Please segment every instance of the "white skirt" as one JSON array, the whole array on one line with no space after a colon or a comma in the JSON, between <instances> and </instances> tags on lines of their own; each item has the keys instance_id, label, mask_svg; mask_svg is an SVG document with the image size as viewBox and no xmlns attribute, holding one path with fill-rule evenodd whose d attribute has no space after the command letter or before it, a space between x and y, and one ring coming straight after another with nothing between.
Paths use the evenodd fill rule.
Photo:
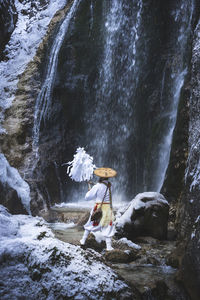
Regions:
<instances>
[{"instance_id":1,"label":"white skirt","mask_svg":"<svg viewBox=\"0 0 200 300\"><path fill-rule=\"evenodd\" d=\"M87 222L84 226L84 229L89 231L96 232L101 232L101 234L105 237L111 237L113 236L115 232L115 228L113 224L114 219L114 215L112 210L110 207L110 203L103 203L102 206L102 217L99 223L95 222L96 221L91 221L91 217L93 212L94 211L100 207L101 203L96 203L94 207L92 209L90 213L90 216Z\"/></svg>"}]
</instances>

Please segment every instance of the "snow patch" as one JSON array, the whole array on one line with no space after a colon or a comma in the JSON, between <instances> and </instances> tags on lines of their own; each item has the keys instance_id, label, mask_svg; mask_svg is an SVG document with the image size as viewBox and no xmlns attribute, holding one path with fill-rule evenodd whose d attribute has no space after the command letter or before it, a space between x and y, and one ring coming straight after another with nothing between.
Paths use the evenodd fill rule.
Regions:
<instances>
[{"instance_id":1,"label":"snow patch","mask_svg":"<svg viewBox=\"0 0 200 300\"><path fill-rule=\"evenodd\" d=\"M193 239L195 237L196 233L196 228L192 233L191 235L191 239Z\"/></svg>"},{"instance_id":2,"label":"snow patch","mask_svg":"<svg viewBox=\"0 0 200 300\"><path fill-rule=\"evenodd\" d=\"M28 63L32 60L41 41L47 30L49 24L54 14L66 4L66 0L58 0L60 1L49 0L45 7L41 7L39 0L34 1L34 5L32 1L22 0L24 1L15 0L15 6L17 11L18 19L15 29L12 34L9 42L5 48L5 53L8 60L0 62L0 75L1 79L0 90L0 107L3 112L10 107L14 98L17 85L19 79L19 75L23 73ZM0 128L0 133L6 132L3 128ZM1 113L0 118L1 122L3 119L3 113Z\"/></svg>"},{"instance_id":3,"label":"snow patch","mask_svg":"<svg viewBox=\"0 0 200 300\"><path fill-rule=\"evenodd\" d=\"M1 284L0 299L15 299L19 298L28 299L103 299L107 299L111 293L114 299L118 294L120 298L125 293L129 293L129 298L131 298L130 290L126 283L120 280L113 270L101 262L101 255L90 249L84 250L79 246L71 245L54 238L55 237L42 218L22 215L11 215L5 210L0 208L0 216L7 217L11 224L12 230L7 230L7 235L1 236L0 249L0 278ZM0 232L3 226L3 222L0 222ZM13 224L17 224L13 233ZM9 229L11 225L7 224Z\"/></svg>"},{"instance_id":4,"label":"snow patch","mask_svg":"<svg viewBox=\"0 0 200 300\"><path fill-rule=\"evenodd\" d=\"M122 238L117 241L127 245L132 248L139 250L141 249L141 246L138 245L134 243L126 238Z\"/></svg>"},{"instance_id":5,"label":"snow patch","mask_svg":"<svg viewBox=\"0 0 200 300\"><path fill-rule=\"evenodd\" d=\"M195 223L198 223L200 220L200 214L195 221Z\"/></svg>"},{"instance_id":6,"label":"snow patch","mask_svg":"<svg viewBox=\"0 0 200 300\"><path fill-rule=\"evenodd\" d=\"M9 237L16 236L18 231L18 222L15 220L10 218L10 215L7 210L4 206L0 205L0 240L4 238L5 237Z\"/></svg>"},{"instance_id":7,"label":"snow patch","mask_svg":"<svg viewBox=\"0 0 200 300\"><path fill-rule=\"evenodd\" d=\"M141 208L146 208L155 203L159 205L164 204L165 204L169 205L167 200L164 197L164 196L158 193L154 192L146 192L138 194L133 200L132 200L128 206L124 206L119 210L117 211L116 218L116 226L119 228L124 226L126 222L127 223L131 223L131 218L133 210L138 210ZM145 198L149 199L149 201L145 202L144 202L141 200Z\"/></svg>"}]
</instances>

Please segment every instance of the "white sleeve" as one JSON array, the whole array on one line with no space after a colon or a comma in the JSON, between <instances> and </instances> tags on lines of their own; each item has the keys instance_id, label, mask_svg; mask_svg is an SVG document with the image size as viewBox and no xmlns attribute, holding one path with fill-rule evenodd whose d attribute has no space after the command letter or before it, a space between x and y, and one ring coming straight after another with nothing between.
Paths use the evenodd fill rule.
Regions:
<instances>
[{"instance_id":1,"label":"white sleeve","mask_svg":"<svg viewBox=\"0 0 200 300\"><path fill-rule=\"evenodd\" d=\"M97 184L95 185L91 188L92 189L88 191L85 196L85 200L91 200L96 198L97 191L98 189L98 185Z\"/></svg>"}]
</instances>

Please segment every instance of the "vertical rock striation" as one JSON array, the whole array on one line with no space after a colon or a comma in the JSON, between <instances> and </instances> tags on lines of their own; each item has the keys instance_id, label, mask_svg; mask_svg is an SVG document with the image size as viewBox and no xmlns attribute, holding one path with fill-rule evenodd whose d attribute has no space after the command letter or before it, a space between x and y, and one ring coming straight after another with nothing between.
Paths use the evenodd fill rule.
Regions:
<instances>
[{"instance_id":1,"label":"vertical rock striation","mask_svg":"<svg viewBox=\"0 0 200 300\"><path fill-rule=\"evenodd\" d=\"M1 152L5 153L7 159L12 167L17 168L24 180L30 184L32 204L32 212L36 213L35 206L37 207L37 211L49 205L48 200L48 192L43 190L43 198L41 195L40 187L42 190L44 176L41 169L39 177L38 173L34 174L33 173L34 156L32 152L32 138L34 118L34 110L35 102L41 86L42 79L44 75L45 55L47 53L52 41L52 37L57 30L60 23L63 20L70 5L70 3L66 7L56 13L49 25L48 30L41 43L33 60L29 62L24 72L19 77L16 94L11 106L6 111L3 125L6 132L3 132L0 136L0 144ZM18 202L16 193L12 191L6 194L6 188L0 190L2 203L10 208L14 213L15 202ZM41 1L41 5L47 5L46 1ZM16 212L20 211L19 206L17 204ZM55 180L51 188L53 189L55 185ZM46 198L47 202L43 200L44 194ZM27 13L31 14L30 8ZM49 178L49 168L47 172ZM55 169L54 163L52 168ZM36 177L37 181L38 185L36 185ZM23 208L20 212L24 212Z\"/></svg>"},{"instance_id":2,"label":"vertical rock striation","mask_svg":"<svg viewBox=\"0 0 200 300\"><path fill-rule=\"evenodd\" d=\"M200 290L200 250L200 204L199 200L200 190L200 100L200 71L199 73L200 65L200 19L194 31L194 36L192 52L191 71L191 92L189 108L189 115L190 119L189 124L189 148L186 173L185 176L185 192L181 199L181 205L182 207L179 212L179 236L185 240L185 252L183 256L180 272L180 277L190 294L193 300L199 300Z\"/></svg>"},{"instance_id":3,"label":"vertical rock striation","mask_svg":"<svg viewBox=\"0 0 200 300\"><path fill-rule=\"evenodd\" d=\"M181 95L179 106L178 116L174 132L170 160L164 184L162 188L162 192L170 202L176 209L176 218L175 223L179 242L176 256L178 256L181 263L178 279L182 282L193 300L199 299L200 291L199 283L200 281L200 254L199 250L200 246L200 204L199 200L200 188L200 123L200 105L199 101L200 95L200 75L199 71L200 63L200 22L199 18L200 12L199 2L195 1L195 14L193 19L191 41L190 45L191 47L189 62L188 61L189 70Z\"/></svg>"}]
</instances>

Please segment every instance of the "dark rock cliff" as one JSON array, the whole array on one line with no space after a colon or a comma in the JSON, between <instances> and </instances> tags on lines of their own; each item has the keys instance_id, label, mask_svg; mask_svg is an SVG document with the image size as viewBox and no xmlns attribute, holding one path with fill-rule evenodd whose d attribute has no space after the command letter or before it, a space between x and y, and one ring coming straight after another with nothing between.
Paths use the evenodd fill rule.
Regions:
<instances>
[{"instance_id":1,"label":"dark rock cliff","mask_svg":"<svg viewBox=\"0 0 200 300\"><path fill-rule=\"evenodd\" d=\"M10 36L14 30L17 19L17 15L15 6L14 2L16 2L13 0L2 0L4 1L0 1L0 59L1 61L4 57L3 52L5 46L9 40Z\"/></svg>"},{"instance_id":2,"label":"dark rock cliff","mask_svg":"<svg viewBox=\"0 0 200 300\"><path fill-rule=\"evenodd\" d=\"M120 168L118 184L130 198L137 193L146 190L155 190L157 186L155 182L160 181L160 169L162 152L160 148L165 143L164 138L170 126L174 96L177 92L174 78L180 74L188 62L188 47L186 42L189 35L185 24L190 21L184 9L184 22L179 18L173 18L174 13L178 14L181 5L179 0L175 5L173 1L164 4L160 1L144 1L141 11L141 27L137 33L142 37L137 41L138 53L136 59L136 65L137 75L128 71L133 58L128 51L131 38L130 29L133 25L131 21L137 7L130 7L130 2L124 0L122 14L126 21L120 29L118 39L114 36L108 43L114 44L113 49L109 49L116 58L112 63L114 71L110 70L112 80L107 84L101 80L102 64L104 54L105 30L103 25L106 21L105 14L105 8L110 12L108 2L92 1L92 10L90 0L84 0L80 5L64 39L59 55L48 120L42 120L40 135L40 149L42 159L39 166L43 174L50 168L51 177L55 179L55 171L50 161L54 161L58 167L64 162L70 161L77 146L83 145L94 157L98 164L102 156L105 164ZM66 168L59 168L59 172L66 199L70 201L75 187L65 175ZM185 34L186 39L180 43L178 38L181 30L187 30ZM123 138L124 134L119 130L126 127L128 134L128 138ZM51 187L51 183L46 181L48 191ZM106 131L105 138L101 140L101 136ZM102 144L98 145L98 136ZM102 91L104 84L106 92ZM105 147L104 142L110 146ZM181 46L181 51L177 50ZM126 107L130 107L129 111Z\"/></svg>"},{"instance_id":3,"label":"dark rock cliff","mask_svg":"<svg viewBox=\"0 0 200 300\"><path fill-rule=\"evenodd\" d=\"M25 180L29 183L31 192L32 204L32 214L38 213L38 210L48 207L59 199L59 188L56 181L55 167L54 163L50 162L45 169L45 170L39 166L37 172L33 171L34 157L32 150L32 141L34 117L35 102L43 80L45 70L46 56L51 45L53 37L70 6L70 2L64 9L57 12L49 25L49 28L38 49L34 59L28 64L26 69L19 79L16 95L11 107L6 112L5 116L4 127L6 130L6 134L0 135L0 140L1 150L5 155L11 166L17 168ZM9 208L15 206L10 202L16 203L17 195L11 199L10 197L12 193L5 194L2 188L1 195L2 203ZM46 179L50 184L49 192L44 189ZM54 198L54 202L50 204L49 199L50 197ZM52 175L52 168L54 177L53 181L51 181ZM53 195L52 195L51 191L55 191ZM45 202L43 197L45 197Z\"/></svg>"},{"instance_id":4,"label":"dark rock cliff","mask_svg":"<svg viewBox=\"0 0 200 300\"><path fill-rule=\"evenodd\" d=\"M181 212L179 212L178 227L178 231L180 235L180 239L184 239L185 243L185 250L182 261L180 272L180 277L184 284L187 288L192 298L193 299L198 300L200 295L200 250L200 204L199 200L200 192L200 141L200 101L199 103L200 95L200 75L199 71L200 65L200 19L195 29L192 51L191 70L191 92L189 109L189 149L185 181L185 190L180 200Z\"/></svg>"},{"instance_id":5,"label":"dark rock cliff","mask_svg":"<svg viewBox=\"0 0 200 300\"><path fill-rule=\"evenodd\" d=\"M200 246L200 237L199 233L200 227L200 204L199 200L200 190L200 170L199 166L200 140L200 105L199 101L200 93L200 78L199 74L200 60L200 56L199 52L200 46L200 21L199 16L200 10L200 6L198 2L195 7L196 15L193 22L193 32L191 38L191 53L190 57L188 75L182 90L176 126L174 132L170 160L164 184L162 188L162 192L169 200L176 211L175 224L178 237L178 246L176 256L178 256L180 261L180 268L177 279L183 283L191 297L191 299L198 300L200 293L200 254L199 250Z\"/></svg>"}]
</instances>

